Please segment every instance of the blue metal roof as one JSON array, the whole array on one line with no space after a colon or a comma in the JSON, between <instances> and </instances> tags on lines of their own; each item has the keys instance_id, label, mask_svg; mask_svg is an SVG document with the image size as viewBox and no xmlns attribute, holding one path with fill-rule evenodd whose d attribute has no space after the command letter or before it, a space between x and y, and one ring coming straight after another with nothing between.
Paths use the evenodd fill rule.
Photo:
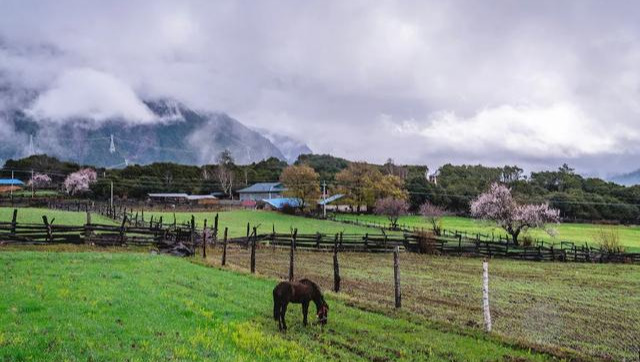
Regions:
<instances>
[{"instance_id":1,"label":"blue metal roof","mask_svg":"<svg viewBox=\"0 0 640 362\"><path fill-rule=\"evenodd\" d=\"M15 186L24 185L24 184L21 180L17 179L0 179L0 185L5 186Z\"/></svg>"},{"instance_id":2,"label":"blue metal roof","mask_svg":"<svg viewBox=\"0 0 640 362\"><path fill-rule=\"evenodd\" d=\"M297 198L276 198L272 199L263 199L262 201L268 204L277 209L281 209L282 208L286 205L288 205L292 207L299 207L301 204L301 200Z\"/></svg>"},{"instance_id":3,"label":"blue metal roof","mask_svg":"<svg viewBox=\"0 0 640 362\"><path fill-rule=\"evenodd\" d=\"M253 185L243 189L236 191L239 193L261 193L278 192L286 190L281 183L277 182L278 183L257 183Z\"/></svg>"},{"instance_id":4,"label":"blue metal roof","mask_svg":"<svg viewBox=\"0 0 640 362\"><path fill-rule=\"evenodd\" d=\"M337 194L329 197L324 200L322 200L322 199L318 201L318 205L322 205L329 204L345 196L342 194Z\"/></svg>"}]
</instances>

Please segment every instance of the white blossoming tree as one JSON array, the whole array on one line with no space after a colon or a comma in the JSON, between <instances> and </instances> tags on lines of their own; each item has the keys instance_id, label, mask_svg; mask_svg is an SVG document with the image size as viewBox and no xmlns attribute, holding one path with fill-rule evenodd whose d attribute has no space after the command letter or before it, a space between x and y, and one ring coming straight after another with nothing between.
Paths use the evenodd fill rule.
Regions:
<instances>
[{"instance_id":1,"label":"white blossoming tree","mask_svg":"<svg viewBox=\"0 0 640 362\"><path fill-rule=\"evenodd\" d=\"M493 221L510 235L514 244L518 246L518 238L520 234L530 228L544 228L551 236L556 231L547 227L548 223L558 223L560 220L559 210L551 208L548 204L519 204L513 199L510 189L503 185L495 183L490 186L489 191L478 196L471 204L471 213L473 217Z\"/></svg>"}]
</instances>

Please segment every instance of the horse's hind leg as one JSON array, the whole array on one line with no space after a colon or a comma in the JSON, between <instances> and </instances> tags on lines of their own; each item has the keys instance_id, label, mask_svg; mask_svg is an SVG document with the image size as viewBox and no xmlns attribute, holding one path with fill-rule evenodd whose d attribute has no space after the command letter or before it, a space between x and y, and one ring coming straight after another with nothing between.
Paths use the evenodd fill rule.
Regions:
<instances>
[{"instance_id":1,"label":"horse's hind leg","mask_svg":"<svg viewBox=\"0 0 640 362\"><path fill-rule=\"evenodd\" d=\"M286 331L287 329L286 321L286 317L287 303L282 303L281 311L280 316L281 323L282 327L282 329Z\"/></svg>"},{"instance_id":2,"label":"horse's hind leg","mask_svg":"<svg viewBox=\"0 0 640 362\"><path fill-rule=\"evenodd\" d=\"M306 326L307 326L307 318L308 314L309 302L303 302L302 305L303 321L303 325Z\"/></svg>"}]
</instances>

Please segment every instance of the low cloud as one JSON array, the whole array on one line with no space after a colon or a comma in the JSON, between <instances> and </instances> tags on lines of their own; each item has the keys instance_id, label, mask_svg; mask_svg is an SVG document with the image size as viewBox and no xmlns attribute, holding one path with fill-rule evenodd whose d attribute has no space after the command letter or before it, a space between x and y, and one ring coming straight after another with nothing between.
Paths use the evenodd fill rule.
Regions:
<instances>
[{"instance_id":1,"label":"low cloud","mask_svg":"<svg viewBox=\"0 0 640 362\"><path fill-rule=\"evenodd\" d=\"M434 150L481 155L490 152L502 154L505 163L512 159L573 159L601 154L621 154L638 150L628 142L630 136L640 141L637 133L627 129L601 123L595 120L576 106L565 103L558 103L547 107L535 106L517 106L507 105L484 109L468 118L461 117L452 111L443 111L432 115L424 122L409 120L395 122L387 116L381 118L395 136L418 135L424 139L426 148Z\"/></svg>"},{"instance_id":2,"label":"low cloud","mask_svg":"<svg viewBox=\"0 0 640 362\"><path fill-rule=\"evenodd\" d=\"M112 119L124 119L136 123L148 123L154 120L153 114L137 96L133 89L124 82L109 74L87 68L68 70L61 74L51 87L38 96L29 112L37 119L44 119L59 122L76 118L83 118L97 122Z\"/></svg>"}]
</instances>

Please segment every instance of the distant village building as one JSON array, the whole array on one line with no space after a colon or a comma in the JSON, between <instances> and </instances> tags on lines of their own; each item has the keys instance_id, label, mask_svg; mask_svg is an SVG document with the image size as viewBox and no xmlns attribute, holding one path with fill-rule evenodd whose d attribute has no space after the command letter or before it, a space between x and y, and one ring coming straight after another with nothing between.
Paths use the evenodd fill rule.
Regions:
<instances>
[{"instance_id":1,"label":"distant village building","mask_svg":"<svg viewBox=\"0 0 640 362\"><path fill-rule=\"evenodd\" d=\"M173 204L209 204L216 203L217 199L214 195L189 195L185 193L149 193L148 196L150 200L155 201L160 203Z\"/></svg>"},{"instance_id":2,"label":"distant village building","mask_svg":"<svg viewBox=\"0 0 640 362\"><path fill-rule=\"evenodd\" d=\"M244 202L251 201L255 202L267 199L273 199L282 197L282 192L287 190L281 183L257 183L253 185L243 189L236 191L238 192L240 201Z\"/></svg>"},{"instance_id":3,"label":"distant village building","mask_svg":"<svg viewBox=\"0 0 640 362\"><path fill-rule=\"evenodd\" d=\"M0 193L8 193L12 191L18 191L22 189L24 185L24 184L21 180L15 179L0 179Z\"/></svg>"},{"instance_id":4,"label":"distant village building","mask_svg":"<svg viewBox=\"0 0 640 362\"><path fill-rule=\"evenodd\" d=\"M437 170L436 171L428 176L428 181L436 185L437 185L437 181L439 174L439 172L441 171Z\"/></svg>"}]
</instances>

